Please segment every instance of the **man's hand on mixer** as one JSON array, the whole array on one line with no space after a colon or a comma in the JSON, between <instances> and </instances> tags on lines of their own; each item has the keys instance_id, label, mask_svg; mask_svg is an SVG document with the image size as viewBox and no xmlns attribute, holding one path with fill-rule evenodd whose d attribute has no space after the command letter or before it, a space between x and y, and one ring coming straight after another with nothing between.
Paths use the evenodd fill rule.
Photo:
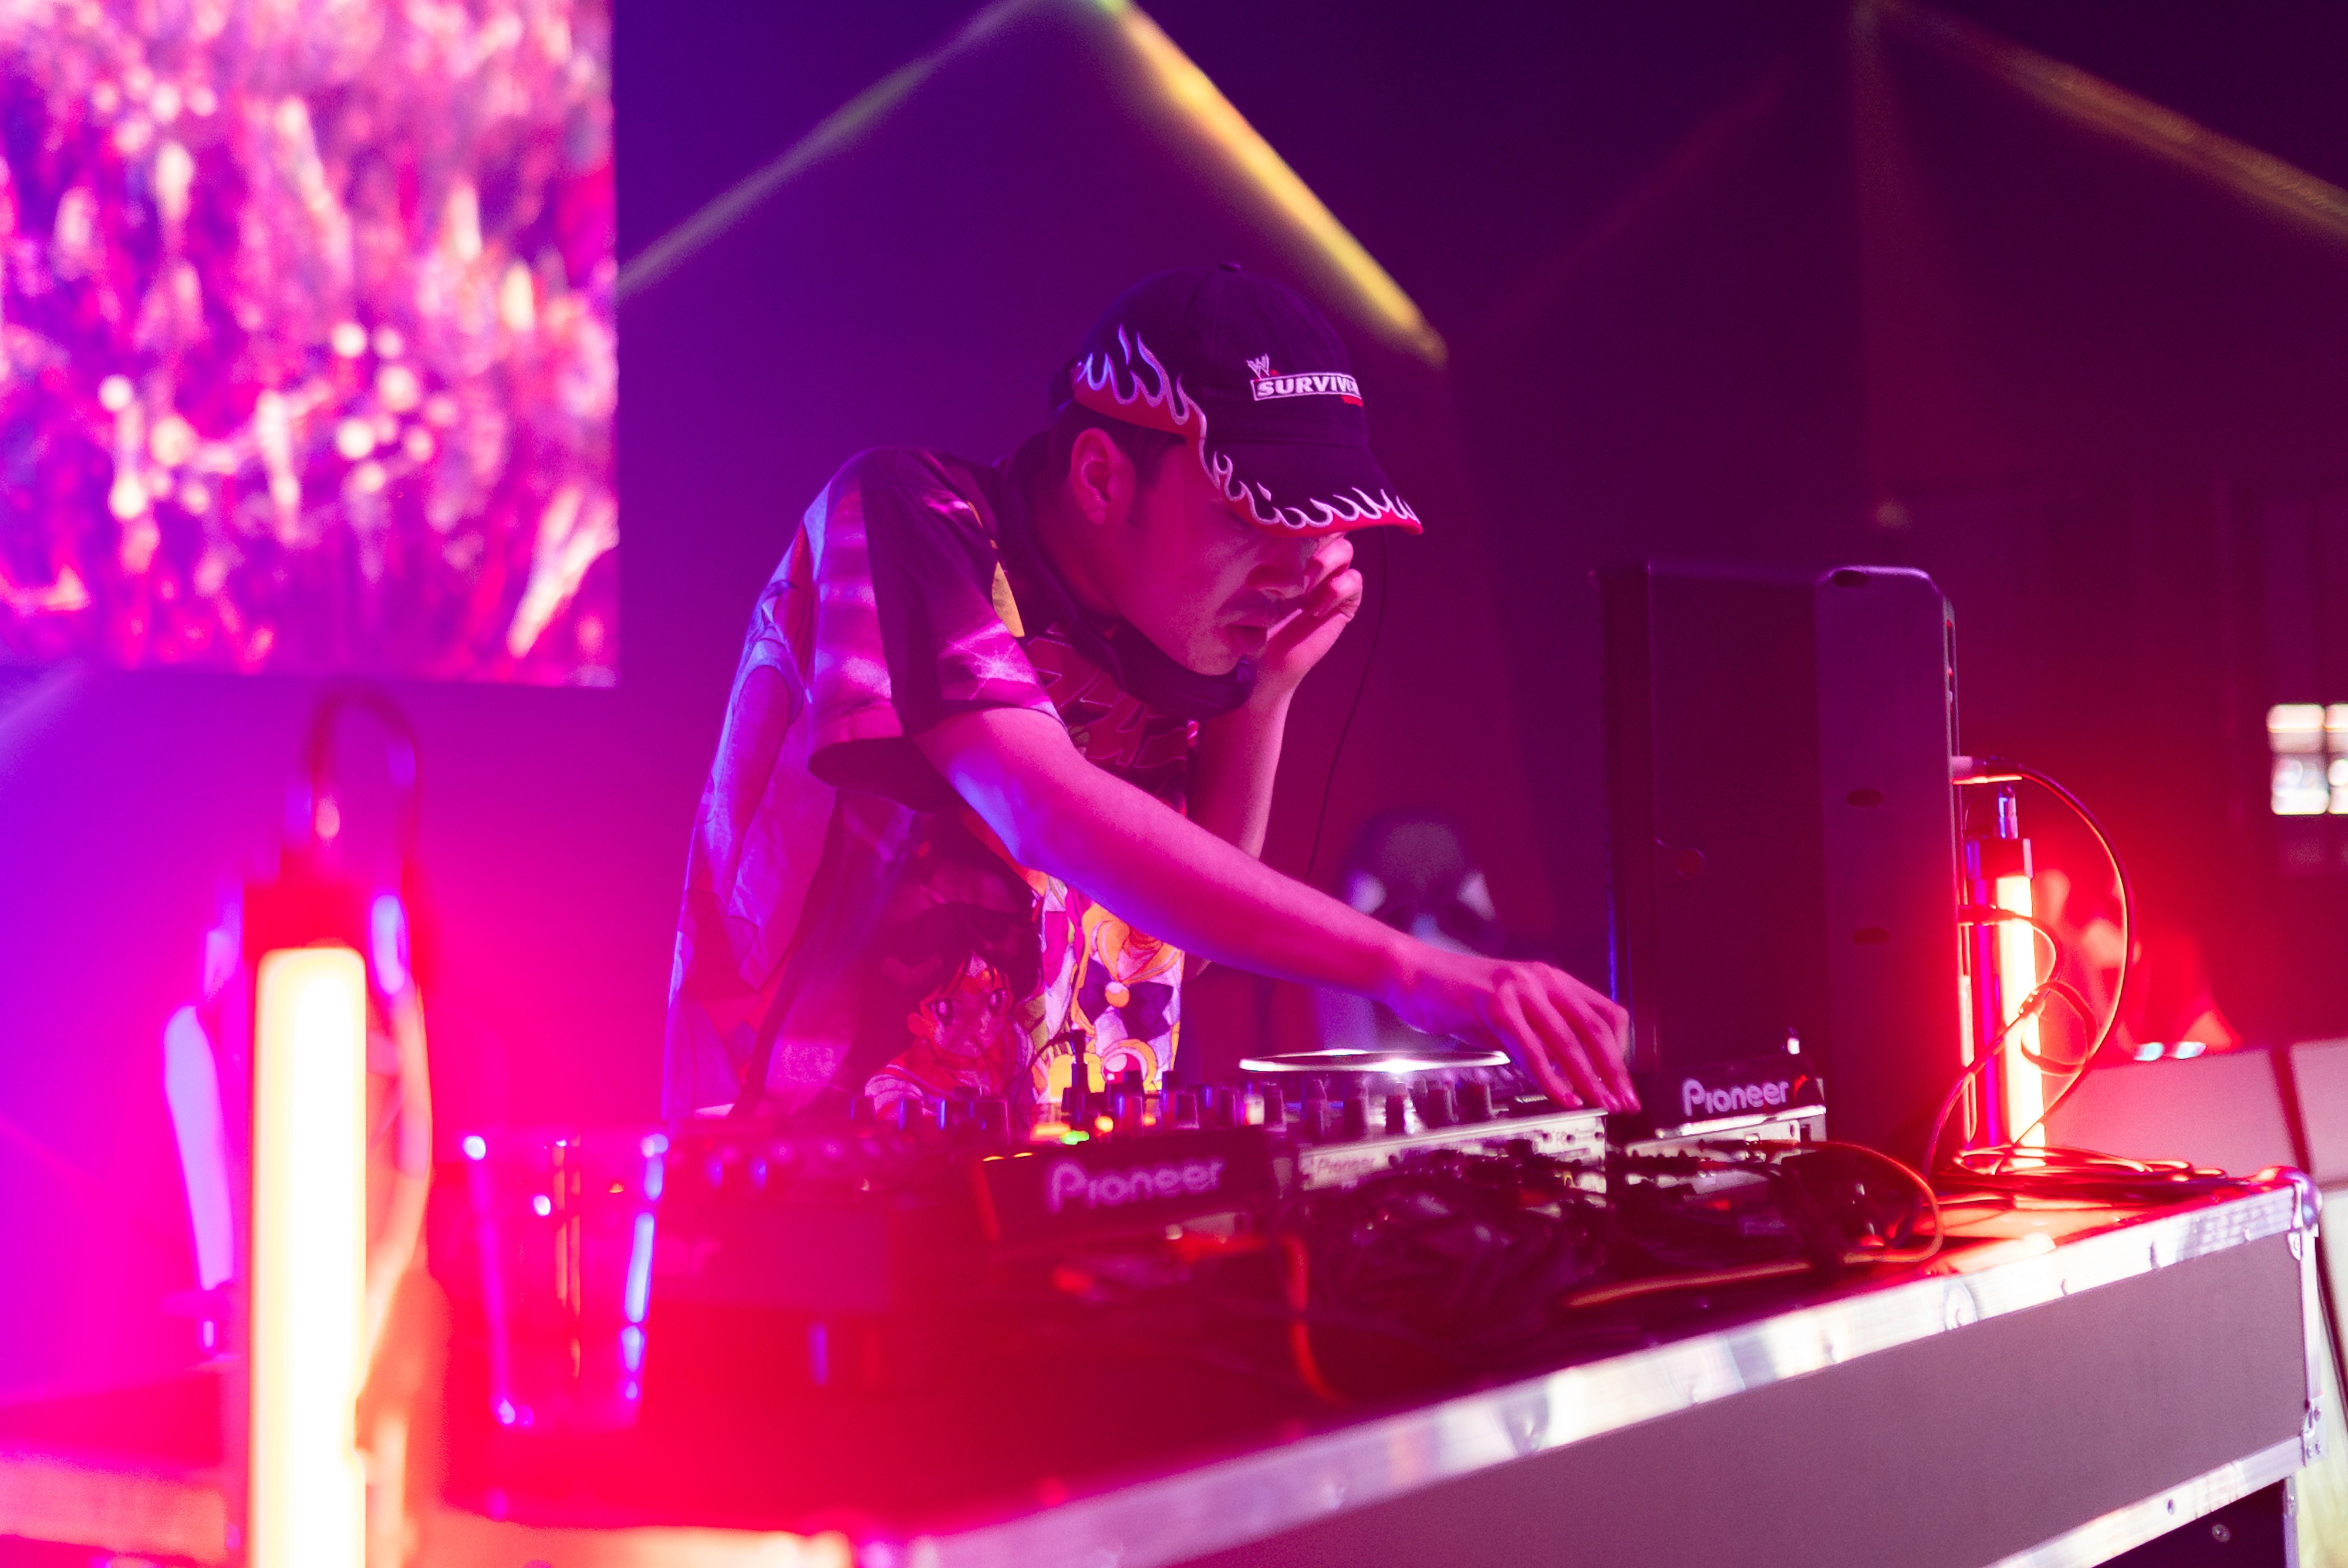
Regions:
<instances>
[{"instance_id":1,"label":"man's hand on mixer","mask_svg":"<svg viewBox=\"0 0 2348 1568\"><path fill-rule=\"evenodd\" d=\"M1265 866L1146 793L1086 761L1054 716L1027 710L989 709L951 716L912 742L994 833L1013 860L1081 889L1133 925L1189 953L1280 978L1341 989L1385 1000L1406 1020L1434 1034L1456 1034L1512 1051L1560 1102L1630 1110L1637 1102L1623 1065L1624 1019L1613 1003L1556 968L1437 949Z\"/></svg>"},{"instance_id":2,"label":"man's hand on mixer","mask_svg":"<svg viewBox=\"0 0 2348 1568\"><path fill-rule=\"evenodd\" d=\"M1443 950L1415 942L1416 964L1379 997L1406 1021L1429 1033L1455 1036L1509 1050L1532 1073L1545 1092L1563 1105L1597 1104L1614 1111L1634 1108L1639 1102L1625 1065L1629 1015L1614 1001L1563 971L1545 964L1509 961Z\"/></svg>"}]
</instances>

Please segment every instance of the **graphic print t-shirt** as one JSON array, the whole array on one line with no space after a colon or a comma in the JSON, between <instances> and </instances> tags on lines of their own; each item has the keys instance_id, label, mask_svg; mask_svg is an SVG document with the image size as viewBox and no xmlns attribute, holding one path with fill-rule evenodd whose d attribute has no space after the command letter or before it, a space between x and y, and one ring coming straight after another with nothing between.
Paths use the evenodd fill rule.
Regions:
<instances>
[{"instance_id":1,"label":"graphic print t-shirt","mask_svg":"<svg viewBox=\"0 0 2348 1568\"><path fill-rule=\"evenodd\" d=\"M1054 713L1087 759L1182 810L1198 724L1133 696L1116 651L1080 620L1034 542L1019 499L1041 438L1001 469L910 449L876 449L850 460L811 507L756 606L693 835L668 1006L664 1099L672 1116L735 1101L762 1071L764 1102L788 1112L870 1093L881 1105L965 1092L1046 1104L1068 1085L1076 1040L1109 1076L1138 1067L1155 1088L1179 1045L1181 955L1054 878L1020 867L910 741L949 715L993 707Z\"/></svg>"}]
</instances>

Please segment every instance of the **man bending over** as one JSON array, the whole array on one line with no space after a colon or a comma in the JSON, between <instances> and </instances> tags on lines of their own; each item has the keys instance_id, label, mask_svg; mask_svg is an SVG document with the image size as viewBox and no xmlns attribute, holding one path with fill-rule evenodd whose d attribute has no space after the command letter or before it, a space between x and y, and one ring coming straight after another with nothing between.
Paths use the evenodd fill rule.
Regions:
<instances>
[{"instance_id":1,"label":"man bending over","mask_svg":"<svg viewBox=\"0 0 2348 1568\"><path fill-rule=\"evenodd\" d=\"M1228 265L1158 273L1127 291L1054 382L1052 425L998 466L901 448L854 457L813 504L757 604L693 838L670 999L665 1096L673 1116L721 1105L841 1110L860 1094L881 1107L973 1091L1030 1111L1056 1102L1080 1058L1158 1085L1177 1053L1185 961L1210 960L1378 999L1418 1029L1508 1050L1560 1103L1631 1108L1622 1009L1560 969L1433 948L1259 862L1291 699L1360 607L1349 530L1420 525L1370 455L1360 390L1331 325L1289 289Z\"/></svg>"}]
</instances>

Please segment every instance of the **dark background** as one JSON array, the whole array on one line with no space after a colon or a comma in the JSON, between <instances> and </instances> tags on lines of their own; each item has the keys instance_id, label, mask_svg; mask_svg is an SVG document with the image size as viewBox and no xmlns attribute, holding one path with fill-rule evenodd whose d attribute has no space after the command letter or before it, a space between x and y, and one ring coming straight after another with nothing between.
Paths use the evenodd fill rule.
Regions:
<instances>
[{"instance_id":1,"label":"dark background","mask_svg":"<svg viewBox=\"0 0 2348 1568\"><path fill-rule=\"evenodd\" d=\"M2274 204L2017 86L1994 46L1908 9L1805 3L1419 6L1176 0L1149 12L1418 303L1451 350L1439 370L1381 337L1305 243L1138 87L1110 10L1041 0L954 46L971 5L622 6L616 73L623 262L909 60L943 51L912 94L622 311L623 687L615 692L395 685L423 737L428 999L443 1134L470 1121L642 1118L656 1105L660 1020L685 839L750 599L823 477L860 446L906 440L994 456L1040 420L1043 379L1117 286L1153 267L1232 256L1315 292L1355 343L1379 448L1429 532L1367 553L1386 596L1375 661L1359 629L1307 688L1275 816L1272 859L1302 873L1344 709L1367 681L1332 795L1320 876L1371 812L1430 804L1461 819L1509 924L1592 973L1605 958L1592 566L1647 554L1807 568L1869 559L1931 570L1957 607L1965 743L2045 765L2104 808L2136 865L2148 919L2199 939L2220 1001L2255 1040L2348 1032L2348 885L2334 823L2278 825L2266 815L2262 712L2273 701L2348 701L2348 227ZM0 723L0 1247L24 1287L0 1295L0 1389L128 1374L180 1350L154 1303L191 1282L184 1206L159 1082L161 1021L194 994L201 934L223 889L270 863L312 684L290 681L67 670L11 682ZM2012 4L1953 12L2329 180L2348 183L2348 23L2333 6ZM1293 1005L1228 975L1195 996L1187 1047L1220 1053Z\"/></svg>"}]
</instances>

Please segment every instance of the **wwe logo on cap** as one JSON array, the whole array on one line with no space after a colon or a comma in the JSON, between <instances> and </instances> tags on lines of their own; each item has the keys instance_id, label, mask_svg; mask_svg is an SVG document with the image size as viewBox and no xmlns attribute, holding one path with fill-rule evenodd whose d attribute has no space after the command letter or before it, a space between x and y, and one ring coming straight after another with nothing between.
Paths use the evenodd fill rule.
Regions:
<instances>
[{"instance_id":1,"label":"wwe logo on cap","mask_svg":"<svg viewBox=\"0 0 2348 1568\"><path fill-rule=\"evenodd\" d=\"M1253 377L1251 384L1254 402L1303 396L1333 395L1357 406L1362 401L1358 384L1354 376L1343 373L1273 374L1270 355L1251 358L1247 362Z\"/></svg>"}]
</instances>

